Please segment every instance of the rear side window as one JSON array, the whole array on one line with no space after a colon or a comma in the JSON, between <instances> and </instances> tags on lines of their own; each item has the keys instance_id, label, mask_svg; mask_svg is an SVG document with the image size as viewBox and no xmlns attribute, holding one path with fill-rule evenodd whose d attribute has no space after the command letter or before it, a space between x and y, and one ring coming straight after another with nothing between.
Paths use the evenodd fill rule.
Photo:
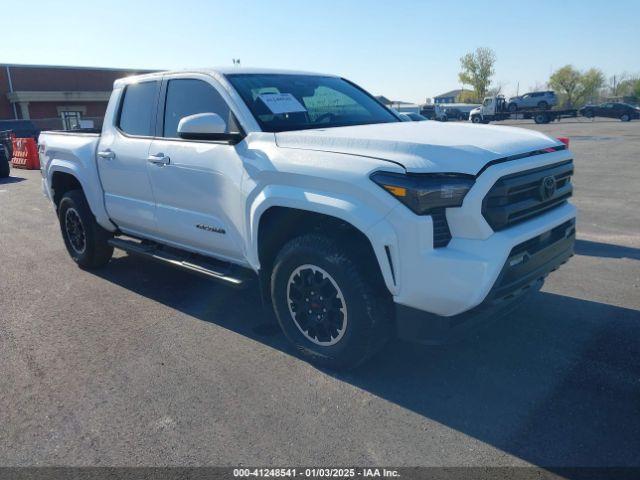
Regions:
<instances>
[{"instance_id":1,"label":"rear side window","mask_svg":"<svg viewBox=\"0 0 640 480\"><path fill-rule=\"evenodd\" d=\"M152 119L156 104L156 98L158 83L154 81L128 85L125 90L121 108L118 126L122 131L130 135L147 136L152 136L153 128Z\"/></svg>"},{"instance_id":2,"label":"rear side window","mask_svg":"<svg viewBox=\"0 0 640 480\"><path fill-rule=\"evenodd\" d=\"M204 81L193 79L175 79L168 82L164 118L163 137L172 138L178 138L177 128L181 119L187 116L202 113L216 113L227 123L227 132L237 131L236 122L227 104L215 88Z\"/></svg>"}]
</instances>

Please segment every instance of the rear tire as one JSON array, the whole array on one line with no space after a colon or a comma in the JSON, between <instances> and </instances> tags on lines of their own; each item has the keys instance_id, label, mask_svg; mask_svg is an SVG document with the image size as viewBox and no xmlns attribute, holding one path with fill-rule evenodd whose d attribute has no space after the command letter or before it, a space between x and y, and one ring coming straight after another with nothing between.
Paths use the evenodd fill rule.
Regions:
<instances>
[{"instance_id":1,"label":"rear tire","mask_svg":"<svg viewBox=\"0 0 640 480\"><path fill-rule=\"evenodd\" d=\"M538 103L538 108L544 110L545 110L549 108L549 104L545 101L542 101Z\"/></svg>"},{"instance_id":2,"label":"rear tire","mask_svg":"<svg viewBox=\"0 0 640 480\"><path fill-rule=\"evenodd\" d=\"M61 230L65 245L71 257L79 266L90 269L102 267L108 263L113 253L113 248L107 241L112 237L111 233L104 229L97 223L81 190L73 190L64 194L59 204L58 213Z\"/></svg>"},{"instance_id":3,"label":"rear tire","mask_svg":"<svg viewBox=\"0 0 640 480\"><path fill-rule=\"evenodd\" d=\"M9 177L10 173L10 169L9 160L5 150L4 149L0 149L0 178L5 178Z\"/></svg>"},{"instance_id":4,"label":"rear tire","mask_svg":"<svg viewBox=\"0 0 640 480\"><path fill-rule=\"evenodd\" d=\"M272 301L278 321L287 338L304 358L317 365L334 369L351 369L364 362L380 349L391 337L393 322L392 298L385 287L378 284L360 263L355 256L335 240L318 234L308 234L293 239L282 248L276 259L271 277L271 289Z\"/></svg>"}]
</instances>

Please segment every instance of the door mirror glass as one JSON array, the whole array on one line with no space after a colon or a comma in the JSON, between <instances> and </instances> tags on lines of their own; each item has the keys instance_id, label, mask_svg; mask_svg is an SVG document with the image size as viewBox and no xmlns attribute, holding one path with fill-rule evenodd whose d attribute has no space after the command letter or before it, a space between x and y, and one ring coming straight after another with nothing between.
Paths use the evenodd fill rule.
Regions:
<instances>
[{"instance_id":1,"label":"door mirror glass","mask_svg":"<svg viewBox=\"0 0 640 480\"><path fill-rule=\"evenodd\" d=\"M226 123L217 113L201 113L197 114L191 115L182 118L179 122L177 131L179 136L186 139L218 139L226 133L227 127Z\"/></svg>"}]
</instances>

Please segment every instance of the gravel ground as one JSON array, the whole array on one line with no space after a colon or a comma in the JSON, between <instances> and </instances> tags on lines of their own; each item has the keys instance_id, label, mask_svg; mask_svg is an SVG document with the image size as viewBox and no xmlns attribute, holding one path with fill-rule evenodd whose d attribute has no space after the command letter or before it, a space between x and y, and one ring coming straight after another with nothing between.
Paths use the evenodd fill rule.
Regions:
<instances>
[{"instance_id":1,"label":"gravel ground","mask_svg":"<svg viewBox=\"0 0 640 480\"><path fill-rule=\"evenodd\" d=\"M54 214L40 192L39 172L12 170L12 177L0 184L0 465L368 465L497 466L534 464L544 466L640 466L640 123L565 121L540 127L529 122L512 123L570 138L575 157L575 203L580 210L576 256L515 314L454 346L431 348L395 342L371 362L345 376L323 372L294 357L281 334L262 311L256 293L236 291L162 265L118 253L108 267L95 273L78 269L66 254Z\"/></svg>"}]
</instances>

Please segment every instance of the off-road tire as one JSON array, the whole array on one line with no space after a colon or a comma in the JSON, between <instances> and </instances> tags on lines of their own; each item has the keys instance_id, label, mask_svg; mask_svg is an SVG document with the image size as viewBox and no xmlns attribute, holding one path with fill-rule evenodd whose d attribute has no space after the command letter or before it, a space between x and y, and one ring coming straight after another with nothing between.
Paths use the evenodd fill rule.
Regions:
<instances>
[{"instance_id":1,"label":"off-road tire","mask_svg":"<svg viewBox=\"0 0 640 480\"><path fill-rule=\"evenodd\" d=\"M90 269L102 267L108 263L113 253L113 247L107 243L113 235L99 225L90 209L82 190L73 190L65 193L59 204L58 213L61 231L66 248L73 260L81 267ZM70 233L72 224L79 221L84 239L83 248L79 248L78 242L72 243L77 236Z\"/></svg>"},{"instance_id":2,"label":"off-road tire","mask_svg":"<svg viewBox=\"0 0 640 480\"><path fill-rule=\"evenodd\" d=\"M371 272L356 253L331 238L316 234L308 234L290 240L280 251L275 261L271 277L271 293L273 306L280 325L287 338L295 347L301 356L314 364L336 370L344 370L354 368L368 359L383 347L393 333L393 302L387 289ZM294 318L288 288L296 270L309 265L319 267L331 276L341 291L344 300L347 321L341 338L333 345L318 345L308 338Z\"/></svg>"}]
</instances>

